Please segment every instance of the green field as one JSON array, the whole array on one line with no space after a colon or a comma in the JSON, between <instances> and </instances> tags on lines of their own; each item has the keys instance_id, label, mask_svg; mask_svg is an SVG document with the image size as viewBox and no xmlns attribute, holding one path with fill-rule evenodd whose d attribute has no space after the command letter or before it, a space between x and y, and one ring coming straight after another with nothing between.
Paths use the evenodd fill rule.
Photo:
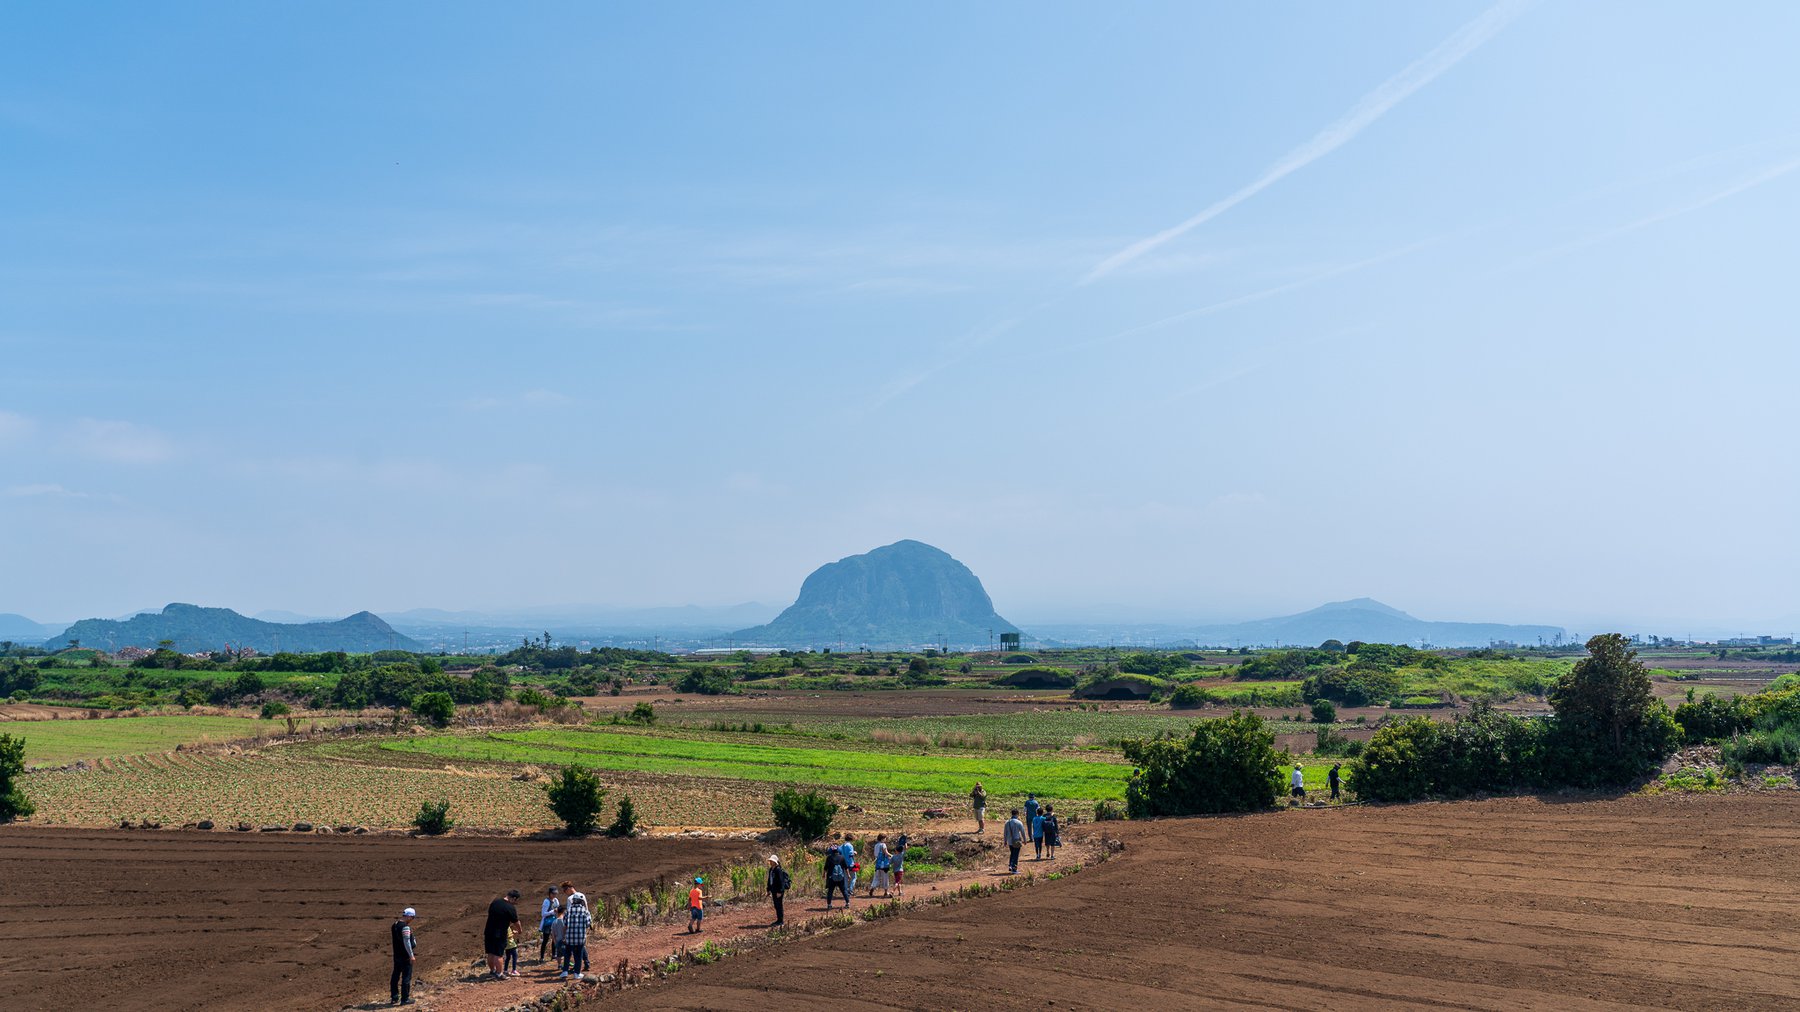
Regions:
<instances>
[{"instance_id":1,"label":"green field","mask_svg":"<svg viewBox=\"0 0 1800 1012\"><path fill-rule=\"evenodd\" d=\"M995 797L1021 795L1028 791L1050 798L1085 800L1122 799L1129 767L1104 761L931 754L902 751L868 751L850 748L793 747L621 731L540 729L489 733L481 736L442 735L384 743L385 750L420 753L453 760L589 766L596 769L852 788L864 788L965 796L977 780Z\"/></svg>"},{"instance_id":2,"label":"green field","mask_svg":"<svg viewBox=\"0 0 1800 1012\"><path fill-rule=\"evenodd\" d=\"M59 764L76 760L167 751L181 745L246 738L286 730L282 722L233 717L193 716L151 716L86 720L12 721L0 723L0 732L24 738L27 764Z\"/></svg>"},{"instance_id":3,"label":"green field","mask_svg":"<svg viewBox=\"0 0 1800 1012\"><path fill-rule=\"evenodd\" d=\"M1106 710L1050 709L1009 713L919 717L850 717L783 713L768 715L729 709L681 711L680 726L705 728L710 721L736 726L758 719L778 733L866 742L881 741L908 743L909 737L920 736L941 747L980 748L1115 748L1120 740L1151 737L1164 733L1185 734L1200 718L1219 716L1221 711L1161 709ZM1276 720L1269 723L1277 733L1311 730L1313 725Z\"/></svg>"}]
</instances>

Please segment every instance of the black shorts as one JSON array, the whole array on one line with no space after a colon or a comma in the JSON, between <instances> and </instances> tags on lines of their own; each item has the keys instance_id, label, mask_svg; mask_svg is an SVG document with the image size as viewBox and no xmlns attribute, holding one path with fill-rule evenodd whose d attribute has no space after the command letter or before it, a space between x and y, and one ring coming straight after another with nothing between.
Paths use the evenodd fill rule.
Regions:
<instances>
[{"instance_id":1,"label":"black shorts","mask_svg":"<svg viewBox=\"0 0 1800 1012\"><path fill-rule=\"evenodd\" d=\"M485 952L488 956L501 957L505 955L507 940L505 936L484 936L484 944Z\"/></svg>"}]
</instances>

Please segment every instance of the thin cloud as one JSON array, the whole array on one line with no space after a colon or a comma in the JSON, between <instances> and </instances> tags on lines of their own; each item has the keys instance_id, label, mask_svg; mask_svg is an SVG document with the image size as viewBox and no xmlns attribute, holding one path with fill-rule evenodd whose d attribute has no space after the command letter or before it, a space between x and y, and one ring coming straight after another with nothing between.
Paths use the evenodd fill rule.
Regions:
<instances>
[{"instance_id":1,"label":"thin cloud","mask_svg":"<svg viewBox=\"0 0 1800 1012\"><path fill-rule=\"evenodd\" d=\"M159 432L130 422L84 418L76 421L66 434L65 441L75 451L89 457L118 463L135 464L150 464L162 462L173 455L173 447L169 440Z\"/></svg>"},{"instance_id":2,"label":"thin cloud","mask_svg":"<svg viewBox=\"0 0 1800 1012\"><path fill-rule=\"evenodd\" d=\"M1290 174L1341 147L1396 106L1487 42L1530 6L1532 0L1504 0L1458 30L1432 50L1364 96L1349 112L1273 164L1259 178L1177 225L1131 244L1096 265L1080 282L1083 286L1099 279L1242 203Z\"/></svg>"},{"instance_id":3,"label":"thin cloud","mask_svg":"<svg viewBox=\"0 0 1800 1012\"><path fill-rule=\"evenodd\" d=\"M0 410L0 444L22 440L33 432L36 426L33 420L21 414Z\"/></svg>"}]
</instances>

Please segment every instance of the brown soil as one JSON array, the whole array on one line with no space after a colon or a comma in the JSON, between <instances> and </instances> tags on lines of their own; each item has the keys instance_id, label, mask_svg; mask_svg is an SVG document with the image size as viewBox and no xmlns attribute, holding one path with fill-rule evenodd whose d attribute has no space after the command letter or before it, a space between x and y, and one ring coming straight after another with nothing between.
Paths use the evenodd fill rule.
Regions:
<instances>
[{"instance_id":1,"label":"brown soil","mask_svg":"<svg viewBox=\"0 0 1800 1012\"><path fill-rule=\"evenodd\" d=\"M67 1009L152 1010L244 1008L335 1008L387 990L389 925L404 905L419 908L420 971L426 975L459 972L478 954L486 903L508 887L522 890L521 915L532 929L544 885L569 877L593 896L662 877L678 877L745 852L747 843L727 840L537 841L503 838L332 837L190 832L115 832L6 826L0 837L0 1005L9 1010Z\"/></svg>"},{"instance_id":2,"label":"brown soil","mask_svg":"<svg viewBox=\"0 0 1800 1012\"><path fill-rule=\"evenodd\" d=\"M76 707L67 707L22 703L0 703L0 721L28 721L62 719L80 719L87 717L87 710Z\"/></svg>"},{"instance_id":3,"label":"brown soil","mask_svg":"<svg viewBox=\"0 0 1800 1012\"><path fill-rule=\"evenodd\" d=\"M1008 894L941 907L684 969L670 981L607 998L607 1007L675 1009L1068 1008L1558 1008L1800 1009L1800 912L1790 900L1800 886L1800 866L1787 859L1800 832L1800 796L1758 797L1669 797L1571 801L1526 799L1319 811L1090 827L1125 839L1125 853L1074 876Z\"/></svg>"}]
</instances>

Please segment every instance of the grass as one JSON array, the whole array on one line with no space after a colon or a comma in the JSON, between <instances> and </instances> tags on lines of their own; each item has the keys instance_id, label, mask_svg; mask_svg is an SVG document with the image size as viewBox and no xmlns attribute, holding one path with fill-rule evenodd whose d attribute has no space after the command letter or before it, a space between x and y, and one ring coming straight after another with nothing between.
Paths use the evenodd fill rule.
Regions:
<instances>
[{"instance_id":1,"label":"grass","mask_svg":"<svg viewBox=\"0 0 1800 1012\"><path fill-rule=\"evenodd\" d=\"M1114 748L1121 739L1153 737L1161 733L1185 734L1198 719L1220 716L1219 710L1165 710L1049 709L1006 713L924 717L876 718L813 716L792 713L756 714L728 710L683 712L682 724L704 724L715 720L741 726L748 715L767 721L765 728L770 733L846 741L933 745L943 748L983 749L1054 748ZM1312 725L1270 720L1271 729L1278 733L1309 730Z\"/></svg>"},{"instance_id":2,"label":"grass","mask_svg":"<svg viewBox=\"0 0 1800 1012\"><path fill-rule=\"evenodd\" d=\"M181 745L245 738L286 731L284 721L233 717L195 716L151 716L87 720L17 721L0 723L0 732L24 737L27 764L60 764L76 760L167 751Z\"/></svg>"},{"instance_id":3,"label":"grass","mask_svg":"<svg viewBox=\"0 0 1800 1012\"><path fill-rule=\"evenodd\" d=\"M1121 799L1129 768L1103 761L928 754L909 750L866 751L852 748L821 748L755 744L659 734L597 730L536 729L472 735L441 735L390 742L383 749L424 754L443 759L560 765L577 764L600 769L852 788L864 788L965 796L974 782L982 781L991 796L1011 796L1033 791L1044 797L1075 800Z\"/></svg>"}]
</instances>

